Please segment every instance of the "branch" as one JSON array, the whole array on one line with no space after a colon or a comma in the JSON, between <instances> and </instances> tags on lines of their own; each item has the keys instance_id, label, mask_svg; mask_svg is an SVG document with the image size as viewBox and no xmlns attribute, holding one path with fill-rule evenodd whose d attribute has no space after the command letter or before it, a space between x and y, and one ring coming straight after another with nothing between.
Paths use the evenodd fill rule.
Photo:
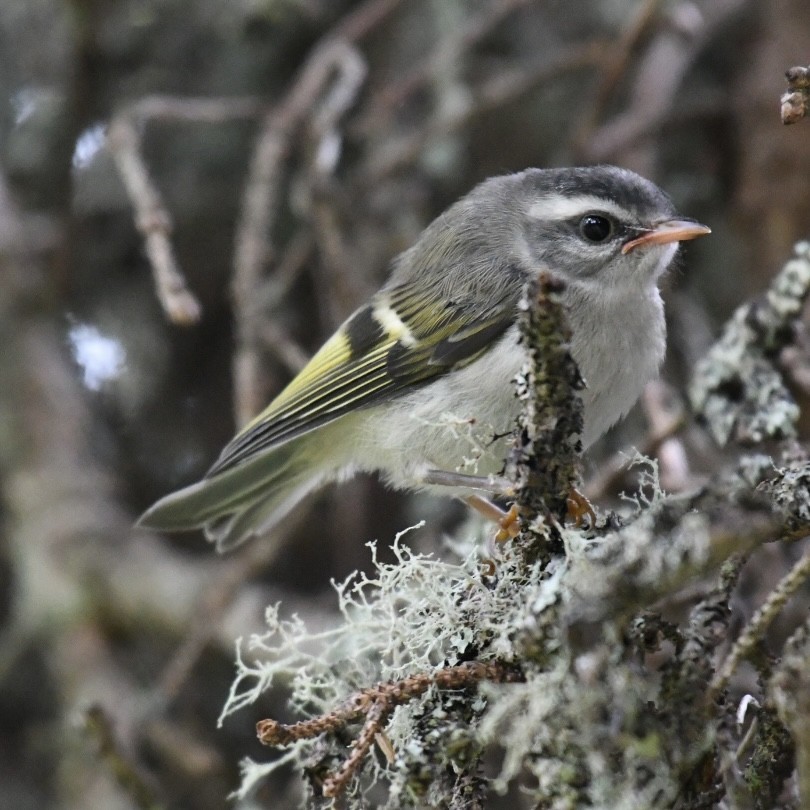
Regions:
<instances>
[{"instance_id":1,"label":"branch","mask_svg":"<svg viewBox=\"0 0 810 810\"><path fill-rule=\"evenodd\" d=\"M579 439L583 426L583 405L578 392L584 388L584 382L569 352L570 331L566 322L560 295L562 288L551 276L542 275L528 282L520 307L519 328L529 359L518 378L516 395L523 405L513 446L506 464L507 476L516 483L518 508L522 514L523 543L538 546L527 550L531 557L539 555L549 560L549 555L562 549L559 527L568 512L568 499L576 483Z\"/></svg>"},{"instance_id":2,"label":"branch","mask_svg":"<svg viewBox=\"0 0 810 810\"><path fill-rule=\"evenodd\" d=\"M782 96L780 100L781 106L781 115L782 123L786 125L797 123L810 112L810 66L806 67L793 67L787 70L785 75L788 83L788 90Z\"/></svg>"},{"instance_id":3,"label":"branch","mask_svg":"<svg viewBox=\"0 0 810 810\"><path fill-rule=\"evenodd\" d=\"M126 191L134 208L136 228L144 238L145 250L151 266L158 299L171 322L185 327L197 322L201 315L201 305L189 289L175 256L171 240L173 226L172 219L157 187L153 181L142 153L141 132L148 120L191 121L218 123L238 118L253 117L260 111L256 99L184 99L162 96L148 96L118 112L111 120L107 136L106 145L117 167Z\"/></svg>"},{"instance_id":4,"label":"branch","mask_svg":"<svg viewBox=\"0 0 810 810\"><path fill-rule=\"evenodd\" d=\"M774 361L780 351L791 342L805 302L810 294L810 241L796 243L794 257L785 264L765 295L738 308L724 329L720 339L697 365L688 392L693 409L719 445L723 446L733 441L754 445L767 439L792 438L795 434L799 410Z\"/></svg>"},{"instance_id":5,"label":"branch","mask_svg":"<svg viewBox=\"0 0 810 810\"><path fill-rule=\"evenodd\" d=\"M732 675L742 661L751 655L763 640L770 625L793 594L810 579L810 548L771 592L763 605L758 609L736 641L731 651L712 680L710 689L713 696L717 696L727 685Z\"/></svg>"},{"instance_id":6,"label":"branch","mask_svg":"<svg viewBox=\"0 0 810 810\"><path fill-rule=\"evenodd\" d=\"M431 687L446 690L465 688L483 680L497 682L515 682L521 680L520 672L500 661L486 662L469 662L431 672L412 675L401 680L382 683L358 692L328 714L291 725L285 725L270 719L259 721L256 728L259 741L268 746L284 746L303 739L308 739L337 731L353 720L364 718L362 729L355 738L351 753L335 773L324 779L323 792L324 797L335 797L341 794L362 763L393 709L422 695Z\"/></svg>"},{"instance_id":7,"label":"branch","mask_svg":"<svg viewBox=\"0 0 810 810\"><path fill-rule=\"evenodd\" d=\"M242 425L256 414L264 404L265 397L260 385L260 355L258 350L256 294L260 290L266 262L274 255L271 233L278 215L283 162L291 153L293 141L308 117L316 113L316 105L337 72L338 78L334 87L348 83L356 88L366 73L360 54L348 42L334 39L330 36L314 49L283 101L265 117L250 165L241 214L237 229L232 292L240 342L234 359L234 393L237 425ZM329 100L343 105L345 94L334 88Z\"/></svg>"}]
</instances>

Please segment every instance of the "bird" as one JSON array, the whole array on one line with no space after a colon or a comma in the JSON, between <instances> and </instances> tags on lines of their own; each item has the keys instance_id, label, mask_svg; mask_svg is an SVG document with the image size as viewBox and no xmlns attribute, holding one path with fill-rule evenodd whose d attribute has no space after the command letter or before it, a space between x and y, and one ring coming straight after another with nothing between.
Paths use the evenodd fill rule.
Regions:
<instances>
[{"instance_id":1,"label":"bird","mask_svg":"<svg viewBox=\"0 0 810 810\"><path fill-rule=\"evenodd\" d=\"M201 528L221 552L252 538L271 533L299 502L328 483L344 481L359 472L377 473L389 487L457 495L474 494L475 482L501 473L518 407L513 382L527 356L518 336L518 307L524 285L534 274L545 273L561 282L561 300L570 332L570 351L584 380L582 447L586 449L632 408L646 383L658 374L666 349L666 328L659 281L675 257L680 243L711 232L705 225L678 215L670 198L656 184L625 168L600 166L531 169L487 178L430 223L412 246L392 260L388 280L369 302L357 309L266 408L236 434L202 480L163 497L141 516L139 526L166 532ZM466 448L447 418L474 425L479 436L475 475L461 474Z\"/></svg>"}]
</instances>

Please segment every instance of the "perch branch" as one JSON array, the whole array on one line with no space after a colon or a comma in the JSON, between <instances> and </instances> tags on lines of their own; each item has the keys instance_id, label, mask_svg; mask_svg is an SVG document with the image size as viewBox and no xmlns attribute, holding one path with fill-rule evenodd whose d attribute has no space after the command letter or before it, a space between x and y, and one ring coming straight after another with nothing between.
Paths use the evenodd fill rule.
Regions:
<instances>
[{"instance_id":1,"label":"perch branch","mask_svg":"<svg viewBox=\"0 0 810 810\"><path fill-rule=\"evenodd\" d=\"M506 466L507 476L516 482L518 507L523 516L522 529L547 547L539 552L543 557L561 546L558 525L568 513L568 500L577 480L578 440L583 427L583 404L578 392L584 388L584 382L569 352L570 333L561 304L559 283L549 276L542 274L527 284L520 306L520 334L529 358L518 378L517 395L523 406L518 421L518 430ZM537 532L537 517L542 518L543 528Z\"/></svg>"}]
</instances>

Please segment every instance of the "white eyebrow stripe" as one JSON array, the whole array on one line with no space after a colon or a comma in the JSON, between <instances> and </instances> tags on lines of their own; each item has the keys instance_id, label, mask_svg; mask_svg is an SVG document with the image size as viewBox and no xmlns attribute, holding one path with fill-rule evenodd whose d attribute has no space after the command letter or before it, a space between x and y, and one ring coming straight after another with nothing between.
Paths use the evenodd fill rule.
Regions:
<instances>
[{"instance_id":1,"label":"white eyebrow stripe","mask_svg":"<svg viewBox=\"0 0 810 810\"><path fill-rule=\"evenodd\" d=\"M568 219L583 215L592 211L604 212L613 216L619 220L633 219L628 212L609 200L589 195L583 195L569 198L561 196L546 196L535 201L528 209L528 215L532 218L555 221Z\"/></svg>"}]
</instances>

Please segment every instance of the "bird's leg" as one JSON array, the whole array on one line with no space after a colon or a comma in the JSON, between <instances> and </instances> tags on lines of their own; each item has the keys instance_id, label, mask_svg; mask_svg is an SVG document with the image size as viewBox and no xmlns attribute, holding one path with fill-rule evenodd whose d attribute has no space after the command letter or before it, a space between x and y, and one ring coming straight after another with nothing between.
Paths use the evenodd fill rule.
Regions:
<instances>
[{"instance_id":1,"label":"bird's leg","mask_svg":"<svg viewBox=\"0 0 810 810\"><path fill-rule=\"evenodd\" d=\"M507 479L497 476L482 476L439 470L428 470L422 477L422 483L438 486L457 487L469 489L477 489L507 498L515 496L514 485ZM519 510L516 504L512 504L507 512L503 510L487 498L481 495L473 494L462 497L466 503L486 518L498 524L499 528L495 540L501 542L514 538L519 532ZM585 496L573 487L567 498L568 517L577 528L581 527L587 518L592 527L596 525L597 518L593 507Z\"/></svg>"},{"instance_id":2,"label":"bird's leg","mask_svg":"<svg viewBox=\"0 0 810 810\"><path fill-rule=\"evenodd\" d=\"M508 479L495 475L483 476L440 470L432 469L426 471L421 478L422 483L432 485L482 490L504 497L515 497L514 485Z\"/></svg>"},{"instance_id":3,"label":"bird's leg","mask_svg":"<svg viewBox=\"0 0 810 810\"><path fill-rule=\"evenodd\" d=\"M421 477L424 484L482 490L500 496L509 498L515 496L514 485L508 479L497 476L482 476L439 470L429 470ZM516 537L519 532L518 509L517 504L512 504L507 512L503 510L483 495L471 494L462 498L468 505L487 519L496 523L499 527L495 537L496 542L502 542Z\"/></svg>"}]
</instances>

